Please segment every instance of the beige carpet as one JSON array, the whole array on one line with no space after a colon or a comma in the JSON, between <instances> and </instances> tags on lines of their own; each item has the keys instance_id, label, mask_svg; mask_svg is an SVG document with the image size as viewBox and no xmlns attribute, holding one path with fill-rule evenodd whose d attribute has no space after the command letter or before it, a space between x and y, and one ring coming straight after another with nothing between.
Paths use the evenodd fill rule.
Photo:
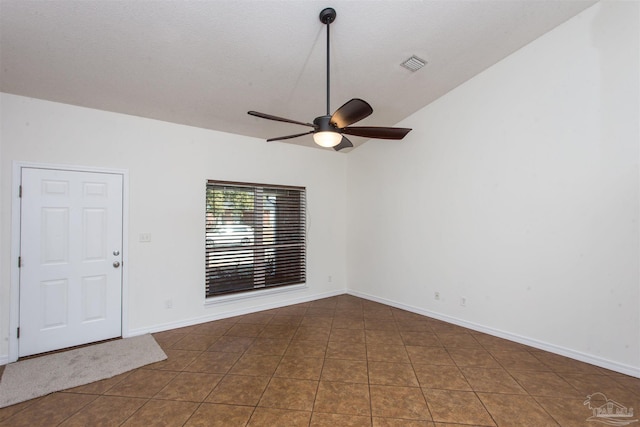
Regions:
<instances>
[{"instance_id":1,"label":"beige carpet","mask_svg":"<svg viewBox=\"0 0 640 427\"><path fill-rule=\"evenodd\" d=\"M145 365L163 360L168 358L150 334L112 341L63 352L25 360L6 365L4 372L0 381L0 408L58 391L86 384L111 377L140 367Z\"/></svg>"}]
</instances>

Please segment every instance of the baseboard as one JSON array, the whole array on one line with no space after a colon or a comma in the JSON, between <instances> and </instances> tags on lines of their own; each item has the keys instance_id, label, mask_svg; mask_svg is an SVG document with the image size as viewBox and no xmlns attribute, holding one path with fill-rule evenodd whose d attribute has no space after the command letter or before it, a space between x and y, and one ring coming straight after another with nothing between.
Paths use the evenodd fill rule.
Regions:
<instances>
[{"instance_id":1,"label":"baseboard","mask_svg":"<svg viewBox=\"0 0 640 427\"><path fill-rule=\"evenodd\" d=\"M203 323L252 313L261 311L274 309L301 303L303 303L345 294L347 290L343 289L307 296L294 298L266 304L260 304L245 308L227 311L188 319L175 322L171 322L142 328L131 329L122 337L131 337L151 333L155 333L178 328L196 325ZM216 308L220 308L219 304Z\"/></svg>"},{"instance_id":2,"label":"baseboard","mask_svg":"<svg viewBox=\"0 0 640 427\"><path fill-rule=\"evenodd\" d=\"M9 359L8 355L0 355L0 366L5 365L9 363Z\"/></svg>"},{"instance_id":3,"label":"baseboard","mask_svg":"<svg viewBox=\"0 0 640 427\"><path fill-rule=\"evenodd\" d=\"M536 340L501 330L488 327L432 311L419 308L354 290L347 290L348 294L411 312L437 319L473 330L526 345L535 348L553 353L610 370L634 377L640 378L640 368L597 357L560 346Z\"/></svg>"}]
</instances>

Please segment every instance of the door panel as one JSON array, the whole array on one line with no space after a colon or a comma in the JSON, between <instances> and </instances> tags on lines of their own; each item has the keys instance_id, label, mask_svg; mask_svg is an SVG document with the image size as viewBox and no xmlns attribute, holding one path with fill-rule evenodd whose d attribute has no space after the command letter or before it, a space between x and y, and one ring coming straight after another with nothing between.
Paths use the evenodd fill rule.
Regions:
<instances>
[{"instance_id":1,"label":"door panel","mask_svg":"<svg viewBox=\"0 0 640 427\"><path fill-rule=\"evenodd\" d=\"M122 260L122 175L116 174L29 168L23 168L21 172L22 188L21 211L20 326L19 357L121 336L121 320L122 274L119 266Z\"/></svg>"}]
</instances>

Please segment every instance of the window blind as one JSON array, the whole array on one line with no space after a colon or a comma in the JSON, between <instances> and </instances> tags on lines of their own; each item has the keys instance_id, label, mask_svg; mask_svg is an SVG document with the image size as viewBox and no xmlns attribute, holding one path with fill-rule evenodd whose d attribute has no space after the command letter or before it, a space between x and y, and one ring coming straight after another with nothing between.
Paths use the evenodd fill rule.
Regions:
<instances>
[{"instance_id":1,"label":"window blind","mask_svg":"<svg viewBox=\"0 0 640 427\"><path fill-rule=\"evenodd\" d=\"M264 288L304 283L306 279L306 188L230 182L209 180L206 189L206 297Z\"/></svg>"}]
</instances>

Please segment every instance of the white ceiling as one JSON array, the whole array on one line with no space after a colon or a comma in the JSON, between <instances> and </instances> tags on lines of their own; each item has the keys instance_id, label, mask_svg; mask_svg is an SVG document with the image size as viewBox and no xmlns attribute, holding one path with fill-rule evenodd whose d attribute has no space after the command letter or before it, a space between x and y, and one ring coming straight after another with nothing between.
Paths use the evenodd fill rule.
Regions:
<instances>
[{"instance_id":1,"label":"white ceiling","mask_svg":"<svg viewBox=\"0 0 640 427\"><path fill-rule=\"evenodd\" d=\"M354 1L350 0L310 1L70 1L0 0L0 90L9 93L267 139L305 131L309 128L261 119L246 115L249 109L306 122L326 113L326 27L318 20L319 11L328 6L335 8L338 16L331 26L331 112L354 96L370 102L375 112L357 125L392 126L475 75L595 3L595 0ZM428 61L427 67L413 73L398 65L413 54ZM286 141L307 146L314 146L311 135ZM365 139L349 137L357 147Z\"/></svg>"}]
</instances>

